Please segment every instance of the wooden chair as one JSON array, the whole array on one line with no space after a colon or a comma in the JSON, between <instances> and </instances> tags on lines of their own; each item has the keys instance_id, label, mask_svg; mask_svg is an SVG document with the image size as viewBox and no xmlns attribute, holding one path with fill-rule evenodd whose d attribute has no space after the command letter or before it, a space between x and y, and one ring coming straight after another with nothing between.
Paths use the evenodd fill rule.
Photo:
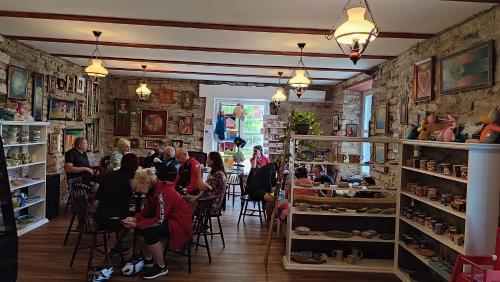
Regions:
<instances>
[{"instance_id":1,"label":"wooden chair","mask_svg":"<svg viewBox=\"0 0 500 282\"><path fill-rule=\"evenodd\" d=\"M481 256L475 255L465 255L459 254L457 257L452 275L451 274L450 282L473 282L478 281L489 282L500 281L500 260L498 256L500 256L500 228L497 228L495 255L487 255ZM465 266L470 266L469 272L463 272Z\"/></svg>"},{"instance_id":2,"label":"wooden chair","mask_svg":"<svg viewBox=\"0 0 500 282\"><path fill-rule=\"evenodd\" d=\"M68 186L69 194L65 209L65 215L69 205L72 201L72 191L79 185L85 185L81 183L81 178L73 178L75 179L68 180ZM76 212L72 204L72 216L66 232L65 237L63 242L63 246L65 246L71 232L78 232L78 230L77 229L73 229L73 224L76 216Z\"/></svg>"},{"instance_id":3,"label":"wooden chair","mask_svg":"<svg viewBox=\"0 0 500 282\"><path fill-rule=\"evenodd\" d=\"M225 248L225 242L224 237L223 230L220 218L222 216L222 212L224 205L225 195L223 195L223 198L221 202L220 200L220 206L215 209L212 208L210 216L209 223L210 232L207 234L211 236L212 240L213 239L213 235L220 235L223 244L223 248ZM217 232L213 232L212 222L212 218L216 218L217 220L219 231Z\"/></svg>"},{"instance_id":4,"label":"wooden chair","mask_svg":"<svg viewBox=\"0 0 500 282\"><path fill-rule=\"evenodd\" d=\"M68 208L70 204L71 206L71 194L73 185L78 183L82 183L82 179L81 177L70 179L69 180L67 174L66 177L68 188L69 195L66 204L64 214L66 214Z\"/></svg>"},{"instance_id":5,"label":"wooden chair","mask_svg":"<svg viewBox=\"0 0 500 282\"><path fill-rule=\"evenodd\" d=\"M209 223L211 215L211 211L213 206L214 197L207 198L198 200L196 205L193 222L193 236L197 235L196 236L196 241L195 245L197 251L198 247L205 247L206 249L210 264L211 260L210 248L208 243L209 227ZM200 242L200 237L203 236L205 242L202 245Z\"/></svg>"},{"instance_id":6,"label":"wooden chair","mask_svg":"<svg viewBox=\"0 0 500 282\"><path fill-rule=\"evenodd\" d=\"M227 200L229 200L230 195L231 196L233 197L232 202L234 208L235 197L237 196L241 196L241 191L240 193L236 193L236 186L240 186L240 192L241 190L241 184L239 178L240 178L238 174L231 173L229 176L227 183L226 182L227 188L226 192L227 196ZM232 188L232 193L231 191Z\"/></svg>"},{"instance_id":7,"label":"wooden chair","mask_svg":"<svg viewBox=\"0 0 500 282\"><path fill-rule=\"evenodd\" d=\"M243 175L239 175L240 185L242 193L241 200L241 208L239 216L237 225L239 226L241 219L245 220L245 216L258 216L260 221L261 227L263 227L263 220L262 215L263 211L262 208L261 201L251 199L246 190L246 180L247 176ZM253 203L254 208L252 209L247 207L249 203ZM255 208L255 207L257 204L257 208Z\"/></svg>"}]
</instances>

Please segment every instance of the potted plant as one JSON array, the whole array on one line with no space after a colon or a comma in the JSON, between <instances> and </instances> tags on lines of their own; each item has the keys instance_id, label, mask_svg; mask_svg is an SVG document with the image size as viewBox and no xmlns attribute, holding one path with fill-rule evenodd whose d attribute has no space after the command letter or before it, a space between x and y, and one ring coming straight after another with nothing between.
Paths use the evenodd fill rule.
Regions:
<instances>
[{"instance_id":1,"label":"potted plant","mask_svg":"<svg viewBox=\"0 0 500 282\"><path fill-rule=\"evenodd\" d=\"M292 124L294 125L296 133L300 135L306 135L309 133L309 129L312 128L318 128L319 130L319 123L315 122L315 113L313 112L294 112L293 115L292 120Z\"/></svg>"}]
</instances>

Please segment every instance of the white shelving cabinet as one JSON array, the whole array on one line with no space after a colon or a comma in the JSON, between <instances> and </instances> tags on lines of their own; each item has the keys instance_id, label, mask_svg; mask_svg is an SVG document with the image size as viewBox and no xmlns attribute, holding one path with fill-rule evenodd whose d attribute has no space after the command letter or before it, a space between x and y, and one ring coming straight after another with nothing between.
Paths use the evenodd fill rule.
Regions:
<instances>
[{"instance_id":1,"label":"white shelving cabinet","mask_svg":"<svg viewBox=\"0 0 500 282\"><path fill-rule=\"evenodd\" d=\"M36 161L29 163L13 166L8 166L7 169L11 183L10 190L14 192L22 189L29 197L38 197L35 201L26 203L23 207L18 207L14 209L16 217L23 215L37 216L38 220L32 223L23 225L18 225L18 235L20 236L48 222L45 212L46 210L46 185L45 181L46 177L47 135L47 130L48 122L32 122L10 121L0 121L0 135L10 127L17 127L29 131L30 141L25 143L16 143L6 144L4 141L4 150L6 154L13 153L18 153L21 148L23 152L36 156ZM40 141L33 142L33 131L40 131Z\"/></svg>"}]
</instances>

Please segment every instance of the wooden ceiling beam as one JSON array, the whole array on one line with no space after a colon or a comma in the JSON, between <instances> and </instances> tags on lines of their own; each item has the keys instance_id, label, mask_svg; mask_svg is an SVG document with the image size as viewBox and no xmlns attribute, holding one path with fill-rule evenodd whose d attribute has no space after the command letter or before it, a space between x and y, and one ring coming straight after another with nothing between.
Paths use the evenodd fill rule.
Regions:
<instances>
[{"instance_id":1,"label":"wooden ceiling beam","mask_svg":"<svg viewBox=\"0 0 500 282\"><path fill-rule=\"evenodd\" d=\"M298 34L315 35L324 35L329 34L330 29L306 28L284 27L263 26L207 23L158 20L111 17L64 14L28 12L8 11L1 10L0 16L5 17L42 19L57 20L76 21L100 23L135 25L169 27L197 29L236 31L275 33ZM380 38L392 38L415 39L428 39L435 34L403 32L393 32L381 31L378 36Z\"/></svg>"},{"instance_id":2,"label":"wooden ceiling beam","mask_svg":"<svg viewBox=\"0 0 500 282\"><path fill-rule=\"evenodd\" d=\"M222 48L206 47L186 46L139 43L113 42L106 41L99 41L99 45L106 46L151 49L175 50L188 51L211 52L225 53L248 54L283 56L292 56L296 57L300 56L300 52L292 51L256 50L242 49ZM95 45L95 41L91 40L68 39L64 38L52 38L28 36L22 36L4 35L15 40L32 41L58 43L77 44ZM324 53L304 52L302 56L309 57L340 58L348 59L348 58L345 54ZM379 55L367 55L363 54L361 59L389 60L395 57L393 56Z\"/></svg>"}]
</instances>

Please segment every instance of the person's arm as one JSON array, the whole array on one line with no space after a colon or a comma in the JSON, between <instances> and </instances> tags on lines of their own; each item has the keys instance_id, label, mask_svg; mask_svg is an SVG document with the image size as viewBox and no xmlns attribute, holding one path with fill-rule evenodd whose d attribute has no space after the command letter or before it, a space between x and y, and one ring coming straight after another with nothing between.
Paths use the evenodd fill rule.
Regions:
<instances>
[{"instance_id":1,"label":"person's arm","mask_svg":"<svg viewBox=\"0 0 500 282\"><path fill-rule=\"evenodd\" d=\"M119 152L115 151L113 151L110 158L110 163L108 167L109 170L113 170L116 167L120 166L121 160L121 156L122 156Z\"/></svg>"},{"instance_id":2,"label":"person's arm","mask_svg":"<svg viewBox=\"0 0 500 282\"><path fill-rule=\"evenodd\" d=\"M194 166L191 171L191 179L190 183L186 188L186 192L189 193L193 192L198 189L198 186L201 180L201 166L198 164Z\"/></svg>"},{"instance_id":3,"label":"person's arm","mask_svg":"<svg viewBox=\"0 0 500 282\"><path fill-rule=\"evenodd\" d=\"M85 167L76 167L71 163L65 163L64 165L64 169L66 173L88 173L93 175L94 173L94 172L91 168Z\"/></svg>"},{"instance_id":4,"label":"person's arm","mask_svg":"<svg viewBox=\"0 0 500 282\"><path fill-rule=\"evenodd\" d=\"M154 211L154 214L150 217L143 218L142 220L138 220L137 224L137 228L142 229L149 227L149 226L162 224L166 219L166 217L169 213L173 205L173 197L166 197L163 192L159 192L153 201L156 201L156 207Z\"/></svg>"}]
</instances>

